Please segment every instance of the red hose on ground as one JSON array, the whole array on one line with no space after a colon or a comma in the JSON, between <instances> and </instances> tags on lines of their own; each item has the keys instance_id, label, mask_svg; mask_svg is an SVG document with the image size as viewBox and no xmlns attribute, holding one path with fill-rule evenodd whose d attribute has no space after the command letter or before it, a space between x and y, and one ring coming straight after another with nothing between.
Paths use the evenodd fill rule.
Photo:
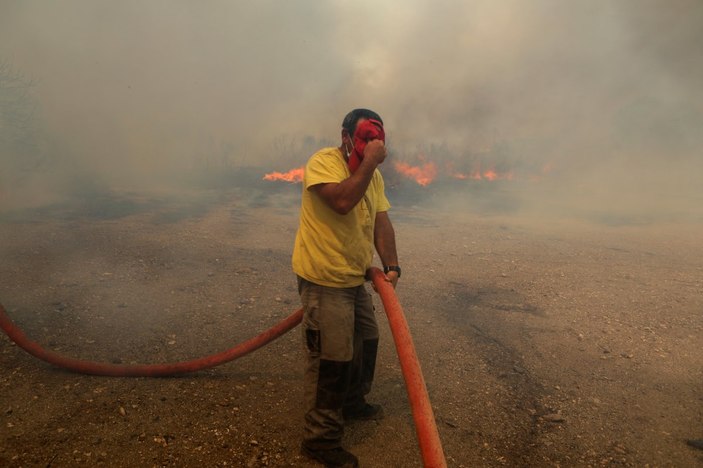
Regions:
<instances>
[{"instance_id":1,"label":"red hose on ground","mask_svg":"<svg viewBox=\"0 0 703 468\"><path fill-rule=\"evenodd\" d=\"M299 324L302 320L303 310L299 309L275 326L252 338L226 351L194 360L163 364L137 365L127 365L104 363L68 358L46 349L30 339L8 317L4 308L0 303L0 327L13 342L30 354L44 361L61 368L78 373L105 376L128 377L162 377L197 371L213 367L231 361L247 354L274 340ZM431 468L442 468L447 466L424 379L405 317L392 285L386 281L383 272L374 266L367 273L372 280L382 300L396 346L402 371L405 381L424 465Z\"/></svg>"},{"instance_id":2,"label":"red hose on ground","mask_svg":"<svg viewBox=\"0 0 703 468\"><path fill-rule=\"evenodd\" d=\"M447 466L424 379L405 317L392 285L386 281L384 273L377 268L373 267L367 271L367 276L371 278L381 298L393 336L406 385L423 461L425 467L439 468Z\"/></svg>"},{"instance_id":3,"label":"red hose on ground","mask_svg":"<svg viewBox=\"0 0 703 468\"><path fill-rule=\"evenodd\" d=\"M0 304L0 327L10 338L15 343L30 354L44 361L61 368L78 373L94 375L120 377L163 377L192 372L209 368L228 362L243 356L261 347L282 335L299 324L302 319L303 310L299 309L281 322L257 336L237 345L229 350L194 360L162 364L151 364L127 365L95 362L70 358L58 354L43 347L30 339L9 319L2 304Z\"/></svg>"}]
</instances>

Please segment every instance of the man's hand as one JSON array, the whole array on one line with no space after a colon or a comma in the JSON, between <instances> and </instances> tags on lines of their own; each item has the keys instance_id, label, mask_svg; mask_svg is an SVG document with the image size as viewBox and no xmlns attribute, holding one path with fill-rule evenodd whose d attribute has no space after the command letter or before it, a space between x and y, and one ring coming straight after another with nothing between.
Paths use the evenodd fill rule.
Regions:
<instances>
[{"instance_id":1,"label":"man's hand","mask_svg":"<svg viewBox=\"0 0 703 468\"><path fill-rule=\"evenodd\" d=\"M384 279L384 280L392 285L395 290L398 280L398 273L394 271L390 271L389 273L385 274ZM373 289L378 294L378 290L375 283L371 280L371 285ZM367 276L366 280L370 280L371 279Z\"/></svg>"},{"instance_id":2,"label":"man's hand","mask_svg":"<svg viewBox=\"0 0 703 468\"><path fill-rule=\"evenodd\" d=\"M383 140L377 139L368 142L364 149L364 160L368 159L376 165L382 164L385 159L387 154L385 145Z\"/></svg>"},{"instance_id":3,"label":"man's hand","mask_svg":"<svg viewBox=\"0 0 703 468\"><path fill-rule=\"evenodd\" d=\"M391 283L394 289L396 288L399 277L398 272L394 271L390 271L386 274L385 275L385 279L386 281Z\"/></svg>"}]
</instances>

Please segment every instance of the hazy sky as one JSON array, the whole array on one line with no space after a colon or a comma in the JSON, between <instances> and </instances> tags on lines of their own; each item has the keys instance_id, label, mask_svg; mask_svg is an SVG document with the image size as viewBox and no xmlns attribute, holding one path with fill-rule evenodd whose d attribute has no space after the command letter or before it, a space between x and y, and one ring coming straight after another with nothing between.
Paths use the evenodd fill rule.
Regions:
<instances>
[{"instance_id":1,"label":"hazy sky","mask_svg":"<svg viewBox=\"0 0 703 468\"><path fill-rule=\"evenodd\" d=\"M34 82L35 121L42 137L41 151L56 165L107 181L144 183L191 169L201 161L226 155L230 164L276 166L275 140L308 136L337 141L342 116L353 107L372 107L383 116L394 158L417 162L418 149L443 144L454 159L508 145L513 159L538 167L550 164L568 189L576 183L594 192L593 200L607 204L614 198L646 206L648 202L701 205L703 180L703 3L699 0L563 0L255 1L0 1L0 59ZM4 149L3 166L14 156ZM8 177L0 178L7 192Z\"/></svg>"}]
</instances>

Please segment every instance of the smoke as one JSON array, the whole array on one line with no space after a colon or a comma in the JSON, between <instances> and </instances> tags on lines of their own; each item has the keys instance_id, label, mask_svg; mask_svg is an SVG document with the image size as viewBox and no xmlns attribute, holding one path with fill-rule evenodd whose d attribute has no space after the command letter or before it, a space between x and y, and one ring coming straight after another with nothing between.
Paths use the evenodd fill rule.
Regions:
<instances>
[{"instance_id":1,"label":"smoke","mask_svg":"<svg viewBox=\"0 0 703 468\"><path fill-rule=\"evenodd\" d=\"M34 145L45 165L31 170L12 162L27 156L3 146L0 210L42 201L71 187L146 188L183 185L206 172L234 171L253 166L284 171L302 165L311 142L337 141L342 116L353 107L371 107L384 117L393 160L412 162L431 155L441 168L448 162L459 168L479 159L521 173L511 194L520 210L640 215L653 212L700 220L702 201L703 60L697 45L703 43L703 4L696 0L557 1L551 0L377 2L369 0L327 2L303 1L289 2L83 1L60 2L6 1L0 5L0 58L33 82ZM431 199L444 208L460 206L465 194L459 190L451 197Z\"/></svg>"}]
</instances>

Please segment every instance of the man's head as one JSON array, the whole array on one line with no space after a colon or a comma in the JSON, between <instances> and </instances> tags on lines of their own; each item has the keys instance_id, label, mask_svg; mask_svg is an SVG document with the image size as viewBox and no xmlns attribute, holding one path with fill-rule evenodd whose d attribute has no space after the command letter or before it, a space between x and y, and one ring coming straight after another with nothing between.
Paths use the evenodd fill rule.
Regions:
<instances>
[{"instance_id":1,"label":"man's head","mask_svg":"<svg viewBox=\"0 0 703 468\"><path fill-rule=\"evenodd\" d=\"M362 108L353 110L346 115L342 123L342 143L340 150L344 151L345 158L348 162L350 170L354 172L359 166L364 157L366 147L369 142L373 140L380 140L385 143L385 133L383 127L383 123L379 115L371 110ZM383 152L385 157L385 148Z\"/></svg>"},{"instance_id":2,"label":"man's head","mask_svg":"<svg viewBox=\"0 0 703 468\"><path fill-rule=\"evenodd\" d=\"M368 109L359 108L361 109L354 109L346 115L342 123L342 135L345 136L345 131L348 137L354 136L357 124L361 119L371 119L376 120L383 124L381 117L375 112Z\"/></svg>"}]
</instances>

